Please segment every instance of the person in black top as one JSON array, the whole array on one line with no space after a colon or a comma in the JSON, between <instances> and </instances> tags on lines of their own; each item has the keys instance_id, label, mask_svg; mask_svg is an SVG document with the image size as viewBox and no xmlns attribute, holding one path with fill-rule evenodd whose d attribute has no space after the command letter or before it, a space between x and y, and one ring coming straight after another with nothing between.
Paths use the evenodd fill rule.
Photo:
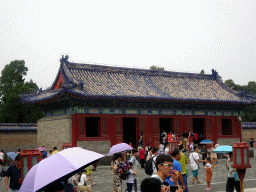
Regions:
<instances>
[{"instance_id":1,"label":"person in black top","mask_svg":"<svg viewBox=\"0 0 256 192\"><path fill-rule=\"evenodd\" d=\"M202 159L203 160L204 160L206 159L207 155L207 150L206 145L203 145L203 149L201 149ZM203 162L203 166L205 166L206 162L205 164L205 161Z\"/></svg>"},{"instance_id":2,"label":"person in black top","mask_svg":"<svg viewBox=\"0 0 256 192\"><path fill-rule=\"evenodd\" d=\"M7 191L8 191L10 187L11 191L15 191L14 192L19 190L21 186L21 183L19 183L19 179L21 178L20 163L20 155L17 155L15 158L15 164L14 164L10 166L9 167L6 172L5 181L5 187ZM9 180L9 176L10 178L10 184L8 184Z\"/></svg>"},{"instance_id":3,"label":"person in black top","mask_svg":"<svg viewBox=\"0 0 256 192\"><path fill-rule=\"evenodd\" d=\"M251 138L250 143L250 145L253 149L254 145L254 138Z\"/></svg>"}]
</instances>

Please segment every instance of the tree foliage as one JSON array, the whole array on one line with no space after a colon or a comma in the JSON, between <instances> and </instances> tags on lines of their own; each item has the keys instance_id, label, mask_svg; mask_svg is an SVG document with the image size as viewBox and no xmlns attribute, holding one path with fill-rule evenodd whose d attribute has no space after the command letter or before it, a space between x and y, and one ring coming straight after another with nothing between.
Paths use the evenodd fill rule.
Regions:
<instances>
[{"instance_id":1,"label":"tree foliage","mask_svg":"<svg viewBox=\"0 0 256 192\"><path fill-rule=\"evenodd\" d=\"M150 68L150 70L155 70L164 71L164 67L160 67L152 65Z\"/></svg>"},{"instance_id":2,"label":"tree foliage","mask_svg":"<svg viewBox=\"0 0 256 192\"><path fill-rule=\"evenodd\" d=\"M248 82L248 84L246 85L240 86L242 85L235 84L233 80L231 79L229 79L224 82L228 87L229 87L234 90L238 92L240 91L244 91L250 94L255 95L256 93L256 82L252 81ZM243 108L241 116L243 122L256 122L256 106L254 105L252 106L247 106Z\"/></svg>"},{"instance_id":3,"label":"tree foliage","mask_svg":"<svg viewBox=\"0 0 256 192\"><path fill-rule=\"evenodd\" d=\"M201 70L200 74L205 74L204 70Z\"/></svg>"},{"instance_id":4,"label":"tree foliage","mask_svg":"<svg viewBox=\"0 0 256 192\"><path fill-rule=\"evenodd\" d=\"M27 73L28 69L29 68L25 67L25 61L23 60L16 60L14 61L13 61L9 64L5 65L5 66L1 73L0 82L0 96L5 95L8 91L12 89L12 87L16 85L17 83L21 83L24 82L25 79L22 77L25 76Z\"/></svg>"},{"instance_id":5,"label":"tree foliage","mask_svg":"<svg viewBox=\"0 0 256 192\"><path fill-rule=\"evenodd\" d=\"M19 61L16 60L5 66L5 67L2 71L2 76L0 77L1 83L1 99L2 101L0 107L0 122L5 123L36 123L38 119L43 118L43 110L37 106L33 106L25 104L22 104L18 101L20 100L19 95L24 92L33 92L37 90L38 86L31 79L29 82L25 82L23 76L27 74L28 69L25 65L25 62L23 60Z\"/></svg>"}]
</instances>

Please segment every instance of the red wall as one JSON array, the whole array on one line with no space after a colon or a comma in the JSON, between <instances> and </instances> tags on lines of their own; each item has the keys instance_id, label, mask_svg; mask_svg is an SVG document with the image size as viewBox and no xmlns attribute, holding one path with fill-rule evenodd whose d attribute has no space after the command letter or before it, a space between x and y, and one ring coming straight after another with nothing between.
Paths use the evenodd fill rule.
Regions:
<instances>
[{"instance_id":1,"label":"red wall","mask_svg":"<svg viewBox=\"0 0 256 192\"><path fill-rule=\"evenodd\" d=\"M209 116L183 116L175 115L177 116L151 115L124 115L102 114L73 114L72 129L72 143L75 147L77 141L94 141L111 140L111 145L123 142L123 127L122 123L123 117L130 117L137 118L136 129L137 127L136 133L137 132L136 138L139 139L139 131L143 132L144 141L144 145L148 143L152 146L157 144L158 139L159 141L160 131L159 118L174 118L174 129L177 134L183 134L184 131L193 131L193 118L205 118L205 138L217 142L217 138L235 138L239 137L241 141L241 123L237 117L231 117ZM98 137L86 137L85 132L85 117L100 117L100 123L101 135ZM231 119L232 123L232 135L222 135L222 130L221 119L225 118Z\"/></svg>"}]
</instances>

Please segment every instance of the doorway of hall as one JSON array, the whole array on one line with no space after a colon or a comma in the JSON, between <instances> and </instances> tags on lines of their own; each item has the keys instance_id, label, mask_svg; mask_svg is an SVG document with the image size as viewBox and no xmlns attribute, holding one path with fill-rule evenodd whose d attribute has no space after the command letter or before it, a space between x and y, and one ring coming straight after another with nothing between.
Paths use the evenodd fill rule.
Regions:
<instances>
[{"instance_id":1,"label":"doorway of hall","mask_svg":"<svg viewBox=\"0 0 256 192\"><path fill-rule=\"evenodd\" d=\"M137 131L136 120L138 119L134 118L128 117L123 117L123 142L129 144L129 142L132 142L133 148L136 148L137 146L137 142L138 142L136 138L137 138L137 134L136 129Z\"/></svg>"},{"instance_id":2,"label":"doorway of hall","mask_svg":"<svg viewBox=\"0 0 256 192\"><path fill-rule=\"evenodd\" d=\"M159 137L160 143L162 140L161 135L163 132L164 131L168 134L169 134L171 130L173 133L174 129L174 119L172 118L160 118L160 137L159 135L160 139Z\"/></svg>"},{"instance_id":3,"label":"doorway of hall","mask_svg":"<svg viewBox=\"0 0 256 192\"><path fill-rule=\"evenodd\" d=\"M194 134L197 133L198 140L194 139L195 144L199 144L201 140L203 140L205 137L205 118L193 118L193 132ZM200 135L204 136L202 137L204 138L200 138Z\"/></svg>"}]
</instances>

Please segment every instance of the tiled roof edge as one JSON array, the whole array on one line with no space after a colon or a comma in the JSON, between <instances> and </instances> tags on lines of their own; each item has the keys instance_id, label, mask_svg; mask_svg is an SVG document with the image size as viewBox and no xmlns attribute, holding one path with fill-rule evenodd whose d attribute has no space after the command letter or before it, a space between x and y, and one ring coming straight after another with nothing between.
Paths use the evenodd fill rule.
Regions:
<instances>
[{"instance_id":1,"label":"tiled roof edge","mask_svg":"<svg viewBox=\"0 0 256 192\"><path fill-rule=\"evenodd\" d=\"M31 125L37 126L37 123L0 123L0 126L15 126L13 125L18 126L23 126L28 125L33 126Z\"/></svg>"},{"instance_id":2,"label":"tiled roof edge","mask_svg":"<svg viewBox=\"0 0 256 192\"><path fill-rule=\"evenodd\" d=\"M33 101L28 101L26 98L30 96L33 97L37 94L39 95L45 92L51 91L56 92L56 93L49 97L41 98L42 99L37 99L37 102L36 103L46 101L54 98L59 96L60 94L64 93L64 89L62 88L60 89L51 90L47 90L40 92L34 93L22 95L18 96L20 97L20 102L23 103L28 103L26 104L34 103Z\"/></svg>"},{"instance_id":3,"label":"tiled roof edge","mask_svg":"<svg viewBox=\"0 0 256 192\"><path fill-rule=\"evenodd\" d=\"M27 131L36 132L37 130L37 123L0 123L0 132L16 132Z\"/></svg>"},{"instance_id":4,"label":"tiled roof edge","mask_svg":"<svg viewBox=\"0 0 256 192\"><path fill-rule=\"evenodd\" d=\"M256 129L256 122L242 122L242 128L245 129Z\"/></svg>"},{"instance_id":5,"label":"tiled roof edge","mask_svg":"<svg viewBox=\"0 0 256 192\"><path fill-rule=\"evenodd\" d=\"M219 85L224 89L232 94L233 94L239 97L238 92L235 91L229 87L223 82L218 78L220 77L216 77L216 80Z\"/></svg>"},{"instance_id":6,"label":"tiled roof edge","mask_svg":"<svg viewBox=\"0 0 256 192\"><path fill-rule=\"evenodd\" d=\"M124 97L116 96L89 96L82 93L78 93L72 90L73 89L69 89L68 88L67 93L80 97L82 97L90 99L107 99L105 98L112 99L122 100L124 99L133 100L137 100L154 101L169 101L186 102L193 102L210 103L218 103L235 104L252 104L252 102L248 101L242 101L244 102L238 101L232 101L214 100L194 99L189 99L191 98L186 99L172 98L158 98L150 97L152 98L140 97L136 97L122 96Z\"/></svg>"},{"instance_id":7,"label":"tiled roof edge","mask_svg":"<svg viewBox=\"0 0 256 192\"><path fill-rule=\"evenodd\" d=\"M154 76L175 76L180 78L185 77L195 78L214 79L214 76L211 74L202 74L192 73L178 72L166 71L162 71L146 69L137 69L121 67L107 66L90 64L86 64L74 63L68 62L66 66L71 69L85 70L110 72L115 73L129 73Z\"/></svg>"}]
</instances>

